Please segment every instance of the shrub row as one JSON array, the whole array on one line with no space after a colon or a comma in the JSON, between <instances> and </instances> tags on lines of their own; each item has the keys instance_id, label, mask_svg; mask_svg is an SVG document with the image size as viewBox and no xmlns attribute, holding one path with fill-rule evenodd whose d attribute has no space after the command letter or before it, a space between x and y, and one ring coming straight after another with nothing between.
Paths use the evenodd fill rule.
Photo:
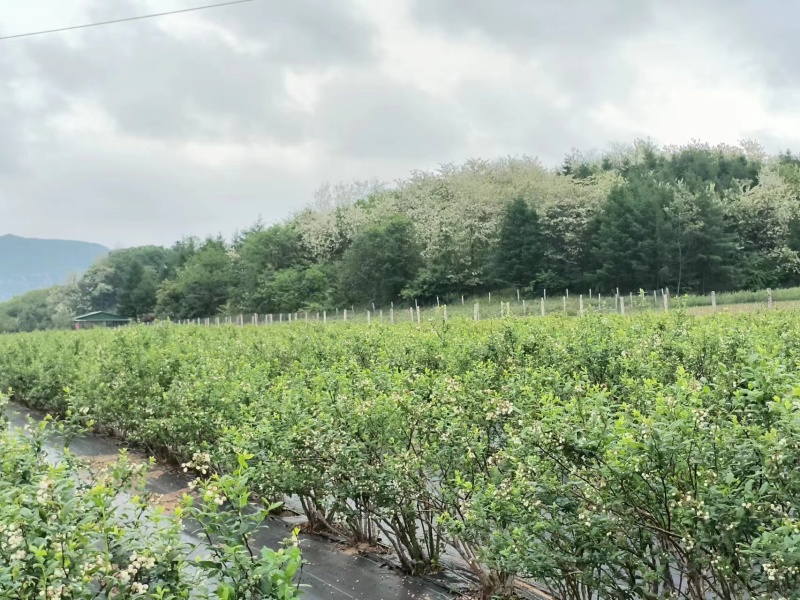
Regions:
<instances>
[{"instance_id":1,"label":"shrub row","mask_svg":"<svg viewBox=\"0 0 800 600\"><path fill-rule=\"evenodd\" d=\"M268 497L297 496L313 528L334 530L362 543L390 543L410 574L438 568L446 546L456 549L479 579L485 597L510 595L516 577L531 578L558 598L796 598L800 587L800 472L800 393L798 313L789 312L690 318L678 311L669 315L607 316L385 326L295 324L277 328L134 327L116 331L54 332L0 337L0 387L12 389L15 400L45 411L85 410L104 429L179 463L198 452L208 452L219 472L233 471L238 455L250 455L258 492Z\"/></svg>"}]
</instances>

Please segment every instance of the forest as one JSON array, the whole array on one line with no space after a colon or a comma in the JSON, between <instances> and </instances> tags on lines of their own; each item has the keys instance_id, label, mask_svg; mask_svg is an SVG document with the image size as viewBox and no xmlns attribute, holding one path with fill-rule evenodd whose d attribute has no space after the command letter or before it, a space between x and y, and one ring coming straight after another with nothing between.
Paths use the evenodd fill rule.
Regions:
<instances>
[{"instance_id":1,"label":"forest","mask_svg":"<svg viewBox=\"0 0 800 600\"><path fill-rule=\"evenodd\" d=\"M660 147L649 141L639 141L598 154L570 153L559 168L547 168L531 157L511 157L444 165L434 171L419 171L391 184L372 181L320 186L309 206L281 222L269 225L260 221L227 239L223 236L184 239L169 247L146 246L113 251L68 284L20 296L0 305L0 332L23 331L67 326L74 315L106 309L137 320L146 315L176 319L243 313L274 313L348 306L386 306L391 302L426 302L503 289L519 289L532 296L544 289L634 292L667 287L675 294L787 287L800 284L800 156L788 151L772 156L752 140L736 146L712 146L698 142L678 147Z\"/></svg>"}]
</instances>

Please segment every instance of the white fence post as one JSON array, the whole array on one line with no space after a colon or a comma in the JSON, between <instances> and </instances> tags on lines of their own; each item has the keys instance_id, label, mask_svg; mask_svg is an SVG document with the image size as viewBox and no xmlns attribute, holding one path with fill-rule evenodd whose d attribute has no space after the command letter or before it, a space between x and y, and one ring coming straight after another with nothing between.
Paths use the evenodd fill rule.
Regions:
<instances>
[{"instance_id":1,"label":"white fence post","mask_svg":"<svg viewBox=\"0 0 800 600\"><path fill-rule=\"evenodd\" d=\"M716 303L716 296L715 291L712 291L711 294L711 300L712 310L715 311L717 306Z\"/></svg>"},{"instance_id":2,"label":"white fence post","mask_svg":"<svg viewBox=\"0 0 800 600\"><path fill-rule=\"evenodd\" d=\"M541 299L541 303L540 306L541 310L540 310L542 318L543 317L545 316L545 299L544 295Z\"/></svg>"},{"instance_id":3,"label":"white fence post","mask_svg":"<svg viewBox=\"0 0 800 600\"><path fill-rule=\"evenodd\" d=\"M579 295L579 316L583 316L584 315L584 311L583 294Z\"/></svg>"},{"instance_id":4,"label":"white fence post","mask_svg":"<svg viewBox=\"0 0 800 600\"><path fill-rule=\"evenodd\" d=\"M768 309L772 309L773 307L773 297L771 288L767 289L767 305Z\"/></svg>"}]
</instances>

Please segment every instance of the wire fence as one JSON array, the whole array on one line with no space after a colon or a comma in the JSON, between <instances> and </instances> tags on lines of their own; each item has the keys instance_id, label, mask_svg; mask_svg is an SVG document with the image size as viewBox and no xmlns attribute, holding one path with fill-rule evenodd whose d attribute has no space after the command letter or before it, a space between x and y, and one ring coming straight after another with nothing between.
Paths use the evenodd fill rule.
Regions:
<instances>
[{"instance_id":1,"label":"wire fence","mask_svg":"<svg viewBox=\"0 0 800 600\"><path fill-rule=\"evenodd\" d=\"M769 289L758 292L742 292L672 297L668 288L657 290L607 294L595 293L591 290L586 294L572 294L567 290L557 296L544 294L537 298L526 298L519 291L515 294L499 294L468 298L464 296L450 305L437 299L435 304L422 305L417 302L403 306L392 304L388 307L351 307L319 311L304 310L280 313L248 313L176 320L176 324L213 326L232 325L270 326L301 322L322 324L337 323L383 323L387 324L408 323L420 323L427 319L469 319L477 321L515 317L520 318L559 314L571 316L580 316L591 313L613 313L629 315L658 311L667 312L676 308L692 309L696 312L714 312L736 304L746 304L753 308L775 309L776 303L797 300L800 304L800 288L773 291Z\"/></svg>"}]
</instances>

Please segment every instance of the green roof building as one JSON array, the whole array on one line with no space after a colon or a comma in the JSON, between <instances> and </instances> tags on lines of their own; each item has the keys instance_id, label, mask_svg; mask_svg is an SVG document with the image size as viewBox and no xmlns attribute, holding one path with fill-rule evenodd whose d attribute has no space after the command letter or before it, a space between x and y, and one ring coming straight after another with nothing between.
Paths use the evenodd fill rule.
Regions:
<instances>
[{"instance_id":1,"label":"green roof building","mask_svg":"<svg viewBox=\"0 0 800 600\"><path fill-rule=\"evenodd\" d=\"M97 311L76 317L72 320L75 324L75 329L87 329L95 327L117 327L130 324L131 320L109 312L103 311Z\"/></svg>"}]
</instances>

